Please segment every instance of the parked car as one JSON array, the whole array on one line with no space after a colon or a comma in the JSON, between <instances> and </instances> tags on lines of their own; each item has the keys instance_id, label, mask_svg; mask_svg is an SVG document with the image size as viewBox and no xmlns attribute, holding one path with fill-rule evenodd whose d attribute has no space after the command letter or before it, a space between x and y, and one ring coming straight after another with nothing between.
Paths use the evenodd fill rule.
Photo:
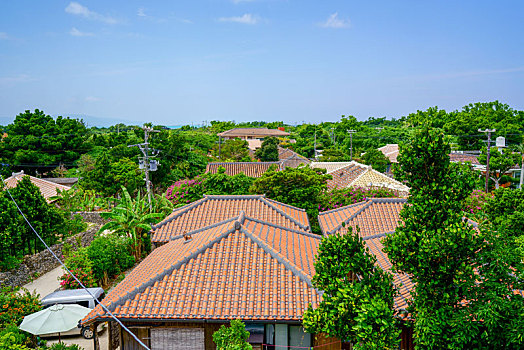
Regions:
<instances>
[{"instance_id":1,"label":"parked car","mask_svg":"<svg viewBox=\"0 0 524 350\"><path fill-rule=\"evenodd\" d=\"M101 288L87 288L88 291L82 289L66 290L62 290L51 293L43 298L41 301L42 306L46 308L56 304L76 304L92 309L98 304L96 299L101 300L105 297L105 291ZM84 327L80 328L75 328L66 332L60 333L60 335L76 335L80 334L87 339L92 339L94 335L93 330L88 327ZM97 333L103 330L106 324L100 324L97 329ZM58 336L58 333L51 333L40 336L47 337Z\"/></svg>"}]
</instances>

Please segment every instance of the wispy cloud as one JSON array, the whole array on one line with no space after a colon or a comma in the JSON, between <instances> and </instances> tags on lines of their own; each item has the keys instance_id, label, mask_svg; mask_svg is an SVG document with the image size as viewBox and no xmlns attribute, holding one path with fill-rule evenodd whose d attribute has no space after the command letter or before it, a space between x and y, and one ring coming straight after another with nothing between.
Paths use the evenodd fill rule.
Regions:
<instances>
[{"instance_id":1,"label":"wispy cloud","mask_svg":"<svg viewBox=\"0 0 524 350\"><path fill-rule=\"evenodd\" d=\"M425 75L416 77L423 80L431 80L450 79L468 77L472 77L489 75L493 75L513 73L524 72L524 66L522 67L507 68L497 69L493 69L479 70L459 72L454 72L438 74ZM415 78L413 77L409 77L410 79Z\"/></svg>"},{"instance_id":2,"label":"wispy cloud","mask_svg":"<svg viewBox=\"0 0 524 350\"><path fill-rule=\"evenodd\" d=\"M0 83L20 83L34 81L35 79L29 75L27 74L20 74L18 75L12 76L0 77Z\"/></svg>"},{"instance_id":3,"label":"wispy cloud","mask_svg":"<svg viewBox=\"0 0 524 350\"><path fill-rule=\"evenodd\" d=\"M229 17L222 17L218 19L221 22L231 22L245 24L254 25L258 23L259 19L251 14L244 14L243 16Z\"/></svg>"},{"instance_id":4,"label":"wispy cloud","mask_svg":"<svg viewBox=\"0 0 524 350\"><path fill-rule=\"evenodd\" d=\"M94 36L94 34L89 32L82 32L77 29L78 28L73 27L70 31L70 35L78 37L85 37Z\"/></svg>"},{"instance_id":5,"label":"wispy cloud","mask_svg":"<svg viewBox=\"0 0 524 350\"><path fill-rule=\"evenodd\" d=\"M335 12L328 17L327 20L319 24L321 27L328 28L346 28L350 26L350 20L348 19L339 18L337 12Z\"/></svg>"},{"instance_id":6,"label":"wispy cloud","mask_svg":"<svg viewBox=\"0 0 524 350\"><path fill-rule=\"evenodd\" d=\"M86 102L95 102L100 101L100 98L92 96L87 96L85 99Z\"/></svg>"},{"instance_id":7,"label":"wispy cloud","mask_svg":"<svg viewBox=\"0 0 524 350\"><path fill-rule=\"evenodd\" d=\"M96 12L90 10L86 7L77 2L70 2L68 6L65 8L65 12L70 14L80 16L92 20L103 22L109 24L114 24L118 23L118 20L112 17L100 14Z\"/></svg>"},{"instance_id":8,"label":"wispy cloud","mask_svg":"<svg viewBox=\"0 0 524 350\"><path fill-rule=\"evenodd\" d=\"M141 17L141 18L145 19L158 23L164 23L168 21L166 19L153 16L146 13L146 9L142 7L139 7L137 11L137 16Z\"/></svg>"},{"instance_id":9,"label":"wispy cloud","mask_svg":"<svg viewBox=\"0 0 524 350\"><path fill-rule=\"evenodd\" d=\"M248 2L252 2L256 0L230 0L235 4L243 3Z\"/></svg>"},{"instance_id":10,"label":"wispy cloud","mask_svg":"<svg viewBox=\"0 0 524 350\"><path fill-rule=\"evenodd\" d=\"M137 11L137 16L142 17L147 17L147 15L145 13L145 9L143 8L139 8Z\"/></svg>"},{"instance_id":11,"label":"wispy cloud","mask_svg":"<svg viewBox=\"0 0 524 350\"><path fill-rule=\"evenodd\" d=\"M0 32L0 40L8 40L10 39L9 35L5 32Z\"/></svg>"}]
</instances>

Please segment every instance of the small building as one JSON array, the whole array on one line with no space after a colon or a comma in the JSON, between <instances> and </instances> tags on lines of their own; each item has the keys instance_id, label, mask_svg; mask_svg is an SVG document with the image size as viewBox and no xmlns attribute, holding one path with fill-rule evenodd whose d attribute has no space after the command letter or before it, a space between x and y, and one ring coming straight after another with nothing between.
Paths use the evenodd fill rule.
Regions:
<instances>
[{"instance_id":1,"label":"small building","mask_svg":"<svg viewBox=\"0 0 524 350\"><path fill-rule=\"evenodd\" d=\"M277 168L277 170L282 170L282 163L279 161L275 162L214 162L206 164L206 173L210 173L214 174L218 173L220 167L224 168L227 175L232 176L242 173L246 175L246 176L258 178L272 167Z\"/></svg>"},{"instance_id":2,"label":"small building","mask_svg":"<svg viewBox=\"0 0 524 350\"><path fill-rule=\"evenodd\" d=\"M217 134L219 137L219 142L221 142L221 139L234 139L239 138L248 142L249 149L253 151L261 147L262 141L267 137L287 137L291 134L284 131L284 128L275 129L261 128L234 128Z\"/></svg>"},{"instance_id":3,"label":"small building","mask_svg":"<svg viewBox=\"0 0 524 350\"><path fill-rule=\"evenodd\" d=\"M62 191L69 190L71 187L49 181L24 174L25 173L22 171L18 173L12 173L12 176L6 179L5 178L5 183L8 188L13 188L22 180L24 176L28 176L33 184L38 187L42 195L48 203L52 202L50 198L57 195L59 190Z\"/></svg>"},{"instance_id":4,"label":"small building","mask_svg":"<svg viewBox=\"0 0 524 350\"><path fill-rule=\"evenodd\" d=\"M409 187L394 179L382 173L375 170L370 166L353 161L349 162L313 162L309 165L314 168L325 168L328 174L332 175L332 179L327 181L327 185L329 189L341 188L358 187L377 189L384 188L392 190L396 192L398 196L407 196L409 192Z\"/></svg>"},{"instance_id":5,"label":"small building","mask_svg":"<svg viewBox=\"0 0 524 350\"><path fill-rule=\"evenodd\" d=\"M340 349L340 342L305 333L301 325L302 316L309 306L317 307L321 300L321 293L313 287L314 261L320 242L320 236L308 232L309 222L306 214L302 210L258 196L206 196L206 198L179 209L152 229L153 240L165 243L158 247L104 298L104 305L147 345L154 349L176 349L215 350L212 334L233 319L242 319L250 333L249 341L255 349L299 347L308 348L321 344L331 344L325 350ZM112 320L99 305L82 320L82 324L95 324ZM127 333L120 329L120 350L138 349L138 343Z\"/></svg>"},{"instance_id":6,"label":"small building","mask_svg":"<svg viewBox=\"0 0 524 350\"><path fill-rule=\"evenodd\" d=\"M389 159L390 163L398 163L397 158L398 158L399 150L399 145L397 144L386 144L388 145L378 148L379 152L380 151Z\"/></svg>"}]
</instances>

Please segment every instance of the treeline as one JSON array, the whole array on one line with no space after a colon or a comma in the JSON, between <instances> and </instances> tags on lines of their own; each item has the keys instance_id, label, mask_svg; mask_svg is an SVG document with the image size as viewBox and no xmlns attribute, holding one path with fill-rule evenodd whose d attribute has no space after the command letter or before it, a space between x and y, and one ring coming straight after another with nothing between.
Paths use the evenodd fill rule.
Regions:
<instances>
[{"instance_id":1,"label":"treeline","mask_svg":"<svg viewBox=\"0 0 524 350\"><path fill-rule=\"evenodd\" d=\"M258 158L249 152L246 142L239 140L228 140L219 145L217 133L237 127L263 127L272 128L283 127L292 135L278 140L281 146L290 148L309 159L315 157L315 150L322 150L320 161L350 161L351 145L353 148L353 159L372 165L382 171L386 170L387 160L375 151L380 146L405 142L423 125L442 130L455 150L480 150L484 145L485 135L478 132L479 128L498 129L493 138L504 135L509 146L522 143L524 120L524 111L515 110L504 103L494 102L468 104L461 109L450 112L434 107L392 119L370 117L363 122L352 116L342 116L339 121L314 124L287 125L282 122L252 122L214 121L199 127L185 126L179 129L168 129L162 126L154 126L159 132L150 135L150 146L158 151L157 159L161 165L150 177L157 192L162 192L175 181L196 176L203 173L207 163L211 161L242 161L271 160L275 152L259 152ZM138 148L127 146L144 142L144 131L139 127L119 124L106 128L86 128L82 120L59 117L54 119L40 110L18 114L13 123L4 127L6 134L0 143L0 172L5 176L21 170L28 174L63 177L81 177L80 186L104 196L114 196L123 184L132 193L143 185L143 175L138 166L138 159L142 154ZM348 130L354 130L351 140Z\"/></svg>"}]
</instances>

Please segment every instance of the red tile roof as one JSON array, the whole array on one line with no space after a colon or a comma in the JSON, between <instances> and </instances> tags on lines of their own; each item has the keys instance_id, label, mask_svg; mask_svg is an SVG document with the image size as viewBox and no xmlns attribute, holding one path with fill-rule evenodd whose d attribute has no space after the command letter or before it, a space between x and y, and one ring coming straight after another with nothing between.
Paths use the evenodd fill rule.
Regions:
<instances>
[{"instance_id":1,"label":"red tile roof","mask_svg":"<svg viewBox=\"0 0 524 350\"><path fill-rule=\"evenodd\" d=\"M284 167L291 167L295 168L303 164L310 164L311 162L310 160L302 156L294 151L290 149L285 148L278 146L279 159Z\"/></svg>"},{"instance_id":2,"label":"red tile roof","mask_svg":"<svg viewBox=\"0 0 524 350\"><path fill-rule=\"evenodd\" d=\"M69 190L71 187L66 186L42 179L20 173L18 173L4 180L8 188L15 188L18 182L22 180L24 176L29 176L31 182L38 187L43 197L49 202L51 202L49 198L57 195L59 189L61 191Z\"/></svg>"},{"instance_id":3,"label":"red tile roof","mask_svg":"<svg viewBox=\"0 0 524 350\"><path fill-rule=\"evenodd\" d=\"M171 214L152 228L152 243L164 243L180 236L186 232L192 231L212 225L237 217L241 212L245 212L248 217L255 217L266 222L292 229L310 231L310 225L308 217L304 209L298 208L269 199L262 195L223 196L213 195L205 195L203 199L197 201L180 208L175 209Z\"/></svg>"},{"instance_id":4,"label":"red tile roof","mask_svg":"<svg viewBox=\"0 0 524 350\"><path fill-rule=\"evenodd\" d=\"M367 201L328 211L319 214L319 221L323 234L331 234L338 232L345 234L348 227L352 227L353 232L357 232L373 255L377 258L377 265L386 271L392 273L394 279L394 283L397 288L399 293L395 298L395 308L398 310L405 310L407 306L413 284L407 275L391 272L392 265L387 256L383 251L382 239L388 234L394 233L400 219L400 212L407 200L399 198L374 198Z\"/></svg>"},{"instance_id":5,"label":"red tile roof","mask_svg":"<svg viewBox=\"0 0 524 350\"><path fill-rule=\"evenodd\" d=\"M449 153L450 159L450 161L453 162L464 163L469 162L473 165L481 165L478 159L478 155L473 154L457 153L451 153L450 155Z\"/></svg>"},{"instance_id":6,"label":"red tile roof","mask_svg":"<svg viewBox=\"0 0 524 350\"><path fill-rule=\"evenodd\" d=\"M388 158L391 163L398 163L397 158L398 158L399 150L399 145L397 144L386 144L388 145L378 148L379 152L380 151Z\"/></svg>"},{"instance_id":7,"label":"red tile roof","mask_svg":"<svg viewBox=\"0 0 524 350\"><path fill-rule=\"evenodd\" d=\"M289 136L290 133L277 129L257 128L234 128L217 134L218 136L225 137L251 137L260 138L272 136L279 137Z\"/></svg>"},{"instance_id":8,"label":"red tile roof","mask_svg":"<svg viewBox=\"0 0 524 350\"><path fill-rule=\"evenodd\" d=\"M218 173L219 168L222 167L225 169L225 173L230 176L233 176L237 174L242 173L248 176L257 178L261 176L273 166L280 170L282 169L281 162L217 162L213 163L208 163L206 167L206 173L210 173L214 174Z\"/></svg>"},{"instance_id":9,"label":"red tile roof","mask_svg":"<svg viewBox=\"0 0 524 350\"><path fill-rule=\"evenodd\" d=\"M337 188L343 188L350 187L353 182L360 176L366 172L366 167L361 165L357 163L355 163L342 168L335 171L330 172L330 175L332 175L332 179L327 181L327 185L330 190Z\"/></svg>"},{"instance_id":10,"label":"red tile roof","mask_svg":"<svg viewBox=\"0 0 524 350\"><path fill-rule=\"evenodd\" d=\"M227 320L239 318L245 320L285 320L300 321L308 305L318 306L322 295L310 284L314 271L314 260L320 241L320 236L298 230L294 230L247 217L242 211L238 217L190 234L192 238L186 242L181 236L156 249L107 295L103 303L118 317L126 319L155 320L175 320L204 319ZM88 323L109 318L98 305L83 321Z\"/></svg>"}]
</instances>

